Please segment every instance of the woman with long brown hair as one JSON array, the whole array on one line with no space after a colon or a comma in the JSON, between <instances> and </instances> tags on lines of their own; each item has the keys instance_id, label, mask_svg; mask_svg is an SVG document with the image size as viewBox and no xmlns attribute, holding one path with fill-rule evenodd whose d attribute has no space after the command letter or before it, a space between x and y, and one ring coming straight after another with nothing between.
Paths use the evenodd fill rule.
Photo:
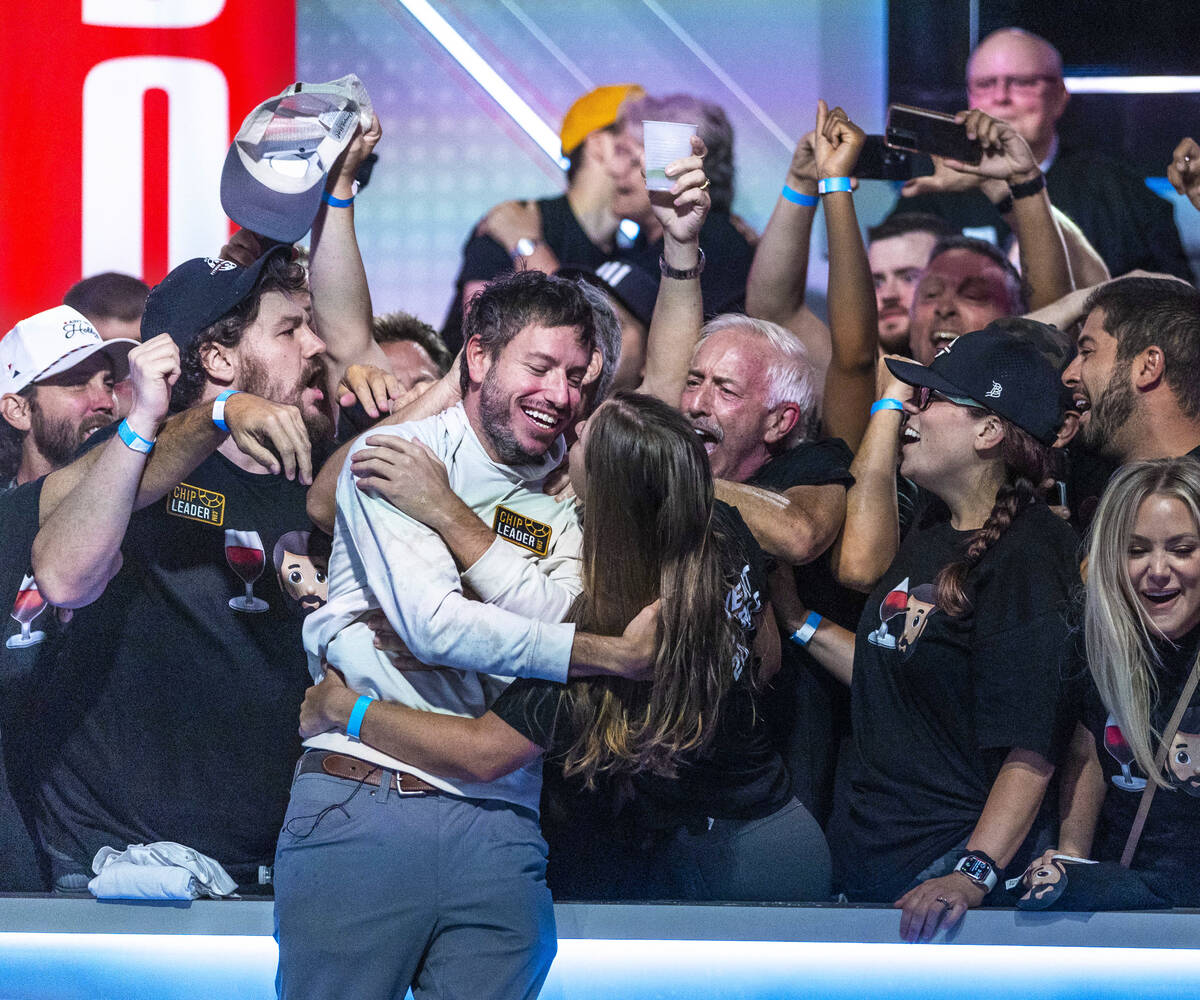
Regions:
<instances>
[{"instance_id":1,"label":"woman with long brown hair","mask_svg":"<svg viewBox=\"0 0 1200 1000\"><path fill-rule=\"evenodd\" d=\"M891 903L902 910L901 937L917 941L951 925L992 891L1034 826L1060 747L1060 657L1066 638L1065 604L1079 577L1074 532L1039 499L1039 487L1052 475L1052 449L1061 420L1059 379L1054 368L1028 340L1047 328L1011 319L962 336L927 366L892 358L887 365L897 381L874 408L869 433L884 433L889 420L900 437L900 473L922 489L925 507L869 599L856 634L792 607L782 617L815 658L851 687L852 741L844 768L847 779L829 827L837 886L853 901Z\"/></svg>"},{"instance_id":2,"label":"woman with long brown hair","mask_svg":"<svg viewBox=\"0 0 1200 1000\"><path fill-rule=\"evenodd\" d=\"M360 728L363 741L433 774L490 780L537 761L545 751L561 755L564 772L588 785L615 780L625 789L649 849L633 863L647 894L680 898L741 899L822 899L829 893L829 859L824 839L812 816L791 796L788 775L754 707L760 651L774 638L761 553L735 509L715 501L707 454L683 415L654 397L619 392L584 424L570 462L572 481L583 508L583 591L569 617L593 634L619 634L646 605L660 601L660 640L650 683L589 678L562 685L521 678L511 684L484 715L475 719L432 714L374 701ZM344 727L358 695L331 672L308 693L301 714L302 736Z\"/></svg>"}]
</instances>

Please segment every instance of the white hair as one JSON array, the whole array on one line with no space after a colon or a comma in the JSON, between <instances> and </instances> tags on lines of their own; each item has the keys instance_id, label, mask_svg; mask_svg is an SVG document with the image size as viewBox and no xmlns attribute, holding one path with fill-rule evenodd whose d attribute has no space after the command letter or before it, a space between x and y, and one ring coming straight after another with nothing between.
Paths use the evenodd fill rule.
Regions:
<instances>
[{"instance_id":1,"label":"white hair","mask_svg":"<svg viewBox=\"0 0 1200 1000\"><path fill-rule=\"evenodd\" d=\"M726 313L714 317L703 326L696 350L712 335L727 330L740 330L760 337L767 342L775 357L767 367L767 410L773 409L785 403L791 403L799 409L798 419L784 443L789 447L805 439L815 430L817 415L817 395L814 383L814 370L806 347L794 333L776 323L736 313Z\"/></svg>"}]
</instances>

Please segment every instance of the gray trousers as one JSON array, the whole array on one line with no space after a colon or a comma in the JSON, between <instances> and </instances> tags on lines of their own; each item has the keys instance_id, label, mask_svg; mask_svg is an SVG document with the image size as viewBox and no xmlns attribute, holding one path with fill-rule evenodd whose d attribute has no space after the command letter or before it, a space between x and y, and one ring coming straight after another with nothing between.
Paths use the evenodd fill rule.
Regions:
<instances>
[{"instance_id":1,"label":"gray trousers","mask_svg":"<svg viewBox=\"0 0 1200 1000\"><path fill-rule=\"evenodd\" d=\"M557 949L552 899L545 883L546 847L534 813L497 800L466 799L448 795L409 796L321 773L297 775L275 858L275 935L279 944L278 994L285 1000L402 1000L411 985L415 999L448 998L512 1000L537 997Z\"/></svg>"}]
</instances>

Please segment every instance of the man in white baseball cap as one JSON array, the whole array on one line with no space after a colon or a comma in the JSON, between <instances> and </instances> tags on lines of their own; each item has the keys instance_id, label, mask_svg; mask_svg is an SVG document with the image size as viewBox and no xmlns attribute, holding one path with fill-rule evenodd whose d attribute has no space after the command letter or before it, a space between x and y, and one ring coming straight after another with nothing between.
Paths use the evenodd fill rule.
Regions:
<instances>
[{"instance_id":1,"label":"man in white baseball cap","mask_svg":"<svg viewBox=\"0 0 1200 1000\"><path fill-rule=\"evenodd\" d=\"M128 375L128 354L139 341L123 338L105 340L83 315L69 306L58 306L23 320L0 338L0 453L0 492L40 477L68 463L89 435L116 419L114 384Z\"/></svg>"}]
</instances>

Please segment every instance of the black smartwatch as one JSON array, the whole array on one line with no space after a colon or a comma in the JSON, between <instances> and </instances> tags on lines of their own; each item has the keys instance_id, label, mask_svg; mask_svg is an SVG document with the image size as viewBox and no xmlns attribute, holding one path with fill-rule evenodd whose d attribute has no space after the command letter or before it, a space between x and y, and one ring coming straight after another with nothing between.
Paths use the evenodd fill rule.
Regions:
<instances>
[{"instance_id":1,"label":"black smartwatch","mask_svg":"<svg viewBox=\"0 0 1200 1000\"><path fill-rule=\"evenodd\" d=\"M987 892L991 891L997 883L998 879L995 862L989 857L981 852L976 851L966 853L955 866L954 870L962 873L975 884Z\"/></svg>"}]
</instances>

